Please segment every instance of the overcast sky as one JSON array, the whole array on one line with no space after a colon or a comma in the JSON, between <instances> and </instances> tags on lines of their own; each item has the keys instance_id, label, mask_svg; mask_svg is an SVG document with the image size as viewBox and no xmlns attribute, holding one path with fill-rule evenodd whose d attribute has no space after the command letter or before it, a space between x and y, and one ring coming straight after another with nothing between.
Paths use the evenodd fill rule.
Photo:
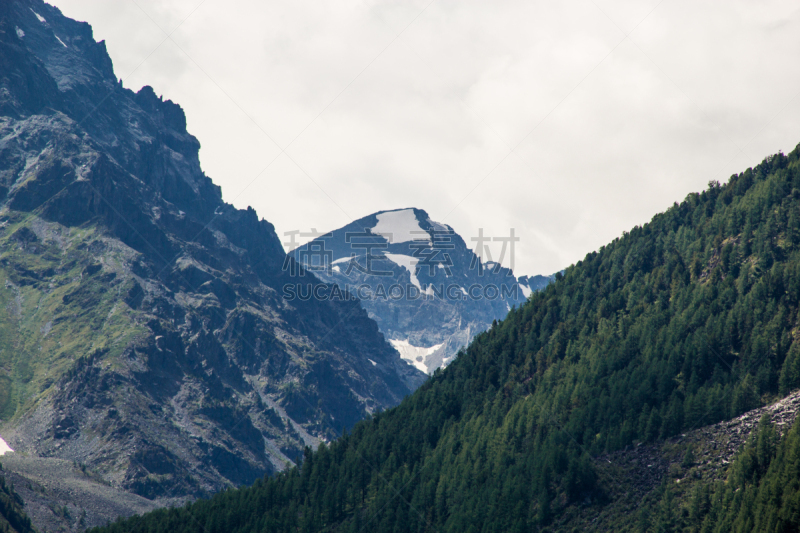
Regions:
<instances>
[{"instance_id":1,"label":"overcast sky","mask_svg":"<svg viewBox=\"0 0 800 533\"><path fill-rule=\"evenodd\" d=\"M797 1L595 0L475 2L468 0L377 1L135 0L54 0L65 15L92 23L96 40L105 39L118 75L131 90L146 85L185 108L189 131L200 140L203 170L222 188L224 199L239 207L252 206L282 234L291 230L330 230L379 210L409 207L425 208L433 219L450 225L468 241L483 227L485 236L507 236L513 227L519 237L513 266L517 274L552 274L714 180L722 181L778 151L789 152L800 140L800 5Z\"/></svg>"}]
</instances>

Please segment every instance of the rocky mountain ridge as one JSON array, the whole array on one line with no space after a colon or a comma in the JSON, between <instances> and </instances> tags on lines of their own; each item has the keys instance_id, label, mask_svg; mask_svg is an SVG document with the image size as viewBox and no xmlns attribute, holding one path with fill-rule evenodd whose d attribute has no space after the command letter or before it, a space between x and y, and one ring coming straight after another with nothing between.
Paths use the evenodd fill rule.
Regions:
<instances>
[{"instance_id":1,"label":"rocky mountain ridge","mask_svg":"<svg viewBox=\"0 0 800 533\"><path fill-rule=\"evenodd\" d=\"M251 209L240 210L222 201L220 190L199 168L198 141L188 133L182 108L146 87L136 93L121 87L103 44L94 41L90 25L67 19L54 7L37 0L14 0L0 4L0 431L17 453L83 465L110 486L150 499L197 497L286 468L307 447L331 439L371 412L395 405L425 379L423 374L396 360L395 353L357 302L286 301L281 288L291 280L282 269L286 256L272 226Z\"/></svg>"}]
</instances>

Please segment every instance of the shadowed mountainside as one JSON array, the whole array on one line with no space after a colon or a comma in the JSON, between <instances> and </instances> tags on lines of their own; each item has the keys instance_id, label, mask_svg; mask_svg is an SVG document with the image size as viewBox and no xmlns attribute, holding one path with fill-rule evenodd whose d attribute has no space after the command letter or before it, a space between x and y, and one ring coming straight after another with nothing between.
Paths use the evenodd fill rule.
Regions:
<instances>
[{"instance_id":1,"label":"shadowed mountainside","mask_svg":"<svg viewBox=\"0 0 800 533\"><path fill-rule=\"evenodd\" d=\"M0 432L18 454L78 463L111 485L147 498L194 497L251 481L287 467L306 447L331 439L369 414L396 404L426 377L401 361L357 302L284 301L281 288L291 280L283 270L285 255L272 226L251 209L238 210L222 201L220 190L199 168L198 141L187 132L183 109L145 87L136 94L120 86L103 43L94 42L90 25L65 18L57 9L37 0L13 0L0 3Z\"/></svg>"}]
</instances>

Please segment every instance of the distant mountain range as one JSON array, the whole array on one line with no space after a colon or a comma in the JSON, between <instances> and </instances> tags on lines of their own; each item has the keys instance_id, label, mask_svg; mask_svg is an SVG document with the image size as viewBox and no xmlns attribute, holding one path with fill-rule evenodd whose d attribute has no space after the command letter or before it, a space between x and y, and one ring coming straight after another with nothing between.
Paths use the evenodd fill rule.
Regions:
<instances>
[{"instance_id":1,"label":"distant mountain range","mask_svg":"<svg viewBox=\"0 0 800 533\"><path fill-rule=\"evenodd\" d=\"M488 329L494 321L504 318L511 308L523 304L532 292L542 289L554 280L555 276L515 277L513 271L495 262L483 262L451 227L431 220L425 210L409 208L375 213L318 237L290 252L296 261L321 280L334 284L351 297L358 299L402 358L423 372L430 373L447 364L479 333ZM311 297L299 277L298 284L288 291L290 298ZM502 236L508 255L512 256L513 237Z\"/></svg>"}]
</instances>

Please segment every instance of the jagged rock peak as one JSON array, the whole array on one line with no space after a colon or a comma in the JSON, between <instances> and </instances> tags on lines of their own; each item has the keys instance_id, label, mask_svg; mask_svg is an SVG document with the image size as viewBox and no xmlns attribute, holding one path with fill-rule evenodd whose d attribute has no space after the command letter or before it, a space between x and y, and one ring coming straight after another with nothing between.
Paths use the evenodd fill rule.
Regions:
<instances>
[{"instance_id":1,"label":"jagged rock peak","mask_svg":"<svg viewBox=\"0 0 800 533\"><path fill-rule=\"evenodd\" d=\"M328 441L372 412L394 406L426 379L423 374L395 359L395 353L357 302L287 301L281 291L292 280L282 268L287 257L272 225L250 208L241 210L223 202L220 189L202 171L198 158L199 142L187 132L184 110L146 86L136 93L120 86L103 43L94 42L90 26L64 17L59 10L38 0L13 0L0 3L0 289L0 339L15 339L13 347L0 344L0 392L0 424L3 437L13 449L30 457L83 463L109 485L150 499L196 497L285 468L309 446Z\"/></svg>"}]
</instances>

